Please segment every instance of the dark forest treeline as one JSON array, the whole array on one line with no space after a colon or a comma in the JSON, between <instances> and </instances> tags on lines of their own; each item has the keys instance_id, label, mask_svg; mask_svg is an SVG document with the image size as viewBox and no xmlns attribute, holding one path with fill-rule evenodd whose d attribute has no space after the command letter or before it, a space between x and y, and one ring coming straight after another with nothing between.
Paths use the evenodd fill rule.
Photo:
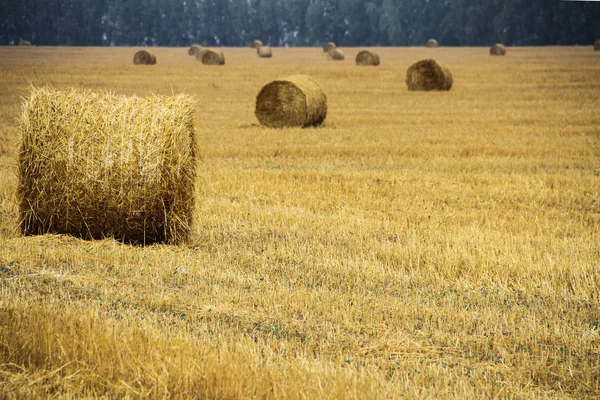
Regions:
<instances>
[{"instance_id":1,"label":"dark forest treeline","mask_svg":"<svg viewBox=\"0 0 600 400\"><path fill-rule=\"evenodd\" d=\"M447 46L474 46L500 42L510 45L547 45L590 44L600 37L600 2L574 2L554 0L340 0L0 0L0 45L7 45L26 38L36 45L56 45L97 46L108 45L185 46L195 43L206 45L244 46L257 38L270 45L291 46L313 46L331 40L342 46L379 45L406 46L423 44L430 36Z\"/></svg>"}]
</instances>

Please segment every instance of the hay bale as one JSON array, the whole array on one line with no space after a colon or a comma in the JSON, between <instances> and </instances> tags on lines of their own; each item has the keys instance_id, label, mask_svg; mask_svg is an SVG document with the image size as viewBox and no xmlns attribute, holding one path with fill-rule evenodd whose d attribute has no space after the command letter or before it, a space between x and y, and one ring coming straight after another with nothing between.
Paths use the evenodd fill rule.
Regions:
<instances>
[{"instance_id":1,"label":"hay bale","mask_svg":"<svg viewBox=\"0 0 600 400\"><path fill-rule=\"evenodd\" d=\"M337 48L336 44L333 42L329 42L324 45L323 46L323 52L327 53L332 50Z\"/></svg>"},{"instance_id":2,"label":"hay bale","mask_svg":"<svg viewBox=\"0 0 600 400\"><path fill-rule=\"evenodd\" d=\"M257 53L259 57L264 58L271 58L272 56L272 51L270 46L261 46L257 48Z\"/></svg>"},{"instance_id":3,"label":"hay bale","mask_svg":"<svg viewBox=\"0 0 600 400\"><path fill-rule=\"evenodd\" d=\"M598 40L594 43L594 50L596 51L600 51L600 39Z\"/></svg>"},{"instance_id":4,"label":"hay bale","mask_svg":"<svg viewBox=\"0 0 600 400\"><path fill-rule=\"evenodd\" d=\"M264 45L263 44L260 40L254 40L251 44L250 48L258 48Z\"/></svg>"},{"instance_id":5,"label":"hay bale","mask_svg":"<svg viewBox=\"0 0 600 400\"><path fill-rule=\"evenodd\" d=\"M341 61L345 59L345 57L344 53L340 50L336 48L331 50L327 53L327 59L330 60Z\"/></svg>"},{"instance_id":6,"label":"hay bale","mask_svg":"<svg viewBox=\"0 0 600 400\"><path fill-rule=\"evenodd\" d=\"M217 50L213 50L205 49L207 50L203 52L201 60L203 64L208 65L223 65L225 64L225 60L224 56L222 52Z\"/></svg>"},{"instance_id":7,"label":"hay bale","mask_svg":"<svg viewBox=\"0 0 600 400\"><path fill-rule=\"evenodd\" d=\"M203 47L199 45L195 44L188 49L188 55L193 56L197 56L203 49Z\"/></svg>"},{"instance_id":8,"label":"hay bale","mask_svg":"<svg viewBox=\"0 0 600 400\"><path fill-rule=\"evenodd\" d=\"M192 221L194 198L195 166L195 145L193 121L194 103L187 95L141 98L74 90L60 91L49 88L31 88L30 98L24 103L20 124L23 138L19 148L18 171L19 175L18 192L21 231L26 235L51 233L68 234L87 239L100 239L110 236L124 242L142 244L161 242L174 244L186 241Z\"/></svg>"},{"instance_id":9,"label":"hay bale","mask_svg":"<svg viewBox=\"0 0 600 400\"><path fill-rule=\"evenodd\" d=\"M378 55L372 52L367 50L363 50L358 53L356 57L356 63L357 65L366 66L377 66L380 64L380 60Z\"/></svg>"},{"instance_id":10,"label":"hay bale","mask_svg":"<svg viewBox=\"0 0 600 400\"><path fill-rule=\"evenodd\" d=\"M426 44L426 47L429 48L433 48L438 47L438 43L437 40L433 39L429 39Z\"/></svg>"},{"instance_id":11,"label":"hay bale","mask_svg":"<svg viewBox=\"0 0 600 400\"><path fill-rule=\"evenodd\" d=\"M203 49L199 51L196 55L196 60L198 61L202 61L202 59L205 53L210 50L204 48Z\"/></svg>"},{"instance_id":12,"label":"hay bale","mask_svg":"<svg viewBox=\"0 0 600 400\"><path fill-rule=\"evenodd\" d=\"M18 44L18 46L30 46L32 45L30 41L26 40L20 40Z\"/></svg>"},{"instance_id":13,"label":"hay bale","mask_svg":"<svg viewBox=\"0 0 600 400\"><path fill-rule=\"evenodd\" d=\"M261 124L268 127L300 127L317 126L323 122L327 114L327 97L320 84L307 75L295 75L273 81L264 86L257 95L255 113Z\"/></svg>"},{"instance_id":14,"label":"hay bale","mask_svg":"<svg viewBox=\"0 0 600 400\"><path fill-rule=\"evenodd\" d=\"M406 83L410 91L450 90L452 86L453 82L451 71L447 66L438 64L434 59L427 59L425 60L421 60L412 65L407 71L406 78Z\"/></svg>"},{"instance_id":15,"label":"hay bale","mask_svg":"<svg viewBox=\"0 0 600 400\"><path fill-rule=\"evenodd\" d=\"M134 56L134 64L139 65L152 65L156 64L156 59L155 55L151 52L147 50L141 50L137 52L136 52Z\"/></svg>"},{"instance_id":16,"label":"hay bale","mask_svg":"<svg viewBox=\"0 0 600 400\"><path fill-rule=\"evenodd\" d=\"M497 43L490 47L490 55L495 56L504 56L506 53L506 49L504 45L500 43Z\"/></svg>"}]
</instances>

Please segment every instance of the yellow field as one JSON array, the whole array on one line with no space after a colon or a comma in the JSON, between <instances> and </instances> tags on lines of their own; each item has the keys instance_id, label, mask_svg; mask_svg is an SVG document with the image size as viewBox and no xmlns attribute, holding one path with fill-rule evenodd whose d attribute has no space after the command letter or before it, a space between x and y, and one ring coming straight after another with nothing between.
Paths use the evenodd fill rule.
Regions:
<instances>
[{"instance_id":1,"label":"yellow field","mask_svg":"<svg viewBox=\"0 0 600 400\"><path fill-rule=\"evenodd\" d=\"M0 51L0 398L60 397L291 398L596 398L600 396L600 56L590 48L508 48L506 57L490 57L487 48L376 48L383 62L379 68L355 66L356 49L345 49L346 62L328 61L320 49L273 49L273 59L259 59L252 49L225 49L225 67L202 66L182 48L156 48L156 66L134 66L134 48L4 48ZM92 242L61 236L21 237L17 229L16 166L20 107L30 85L70 86L133 95L188 93L197 97L195 122L200 150L193 236L188 247L133 247L108 240ZM323 128L274 130L260 127L254 115L255 96L266 82L294 73L308 73L323 85L328 97L329 112ZM407 92L405 70L416 60L431 56L451 66L455 83L450 93Z\"/></svg>"}]
</instances>

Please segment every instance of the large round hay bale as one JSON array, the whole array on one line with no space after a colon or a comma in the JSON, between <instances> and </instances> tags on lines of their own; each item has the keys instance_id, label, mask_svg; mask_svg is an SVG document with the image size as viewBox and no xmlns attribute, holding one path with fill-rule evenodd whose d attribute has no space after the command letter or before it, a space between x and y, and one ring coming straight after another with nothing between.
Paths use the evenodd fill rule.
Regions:
<instances>
[{"instance_id":1,"label":"large round hay bale","mask_svg":"<svg viewBox=\"0 0 600 400\"><path fill-rule=\"evenodd\" d=\"M263 44L260 40L254 40L251 44L250 48L258 48L264 45Z\"/></svg>"},{"instance_id":2,"label":"large round hay bale","mask_svg":"<svg viewBox=\"0 0 600 400\"><path fill-rule=\"evenodd\" d=\"M221 51L216 50L212 50L206 49L207 50L203 52L201 60L203 64L208 65L223 65L225 64L225 60L224 55Z\"/></svg>"},{"instance_id":3,"label":"large round hay bale","mask_svg":"<svg viewBox=\"0 0 600 400\"><path fill-rule=\"evenodd\" d=\"M333 49L328 52L327 55L328 60L330 60L341 61L345 59L345 55L344 54L341 50L336 48L337 49Z\"/></svg>"},{"instance_id":4,"label":"large round hay bale","mask_svg":"<svg viewBox=\"0 0 600 400\"><path fill-rule=\"evenodd\" d=\"M197 56L203 49L203 47L199 45L195 44L188 49L188 55L193 56Z\"/></svg>"},{"instance_id":5,"label":"large round hay bale","mask_svg":"<svg viewBox=\"0 0 600 400\"><path fill-rule=\"evenodd\" d=\"M305 75L294 75L289 77L273 81L264 86L257 95L255 113L261 124L268 127L304 127L320 125L327 116L327 97L320 84L310 77Z\"/></svg>"},{"instance_id":6,"label":"large round hay bale","mask_svg":"<svg viewBox=\"0 0 600 400\"><path fill-rule=\"evenodd\" d=\"M426 43L426 47L429 48L433 48L438 47L438 43L437 40L433 39L429 39Z\"/></svg>"},{"instance_id":7,"label":"large round hay bale","mask_svg":"<svg viewBox=\"0 0 600 400\"><path fill-rule=\"evenodd\" d=\"M20 40L18 44L18 46L31 46L31 42L27 40Z\"/></svg>"},{"instance_id":8,"label":"large round hay bale","mask_svg":"<svg viewBox=\"0 0 600 400\"><path fill-rule=\"evenodd\" d=\"M68 234L87 239L99 239L111 237L127 243L148 244L157 242L180 243L186 240L192 221L194 200L195 164L195 145L193 120L194 102L186 95L167 97L154 96L146 98L117 96L110 93L96 93L72 89L60 91L46 87L40 89L32 88L29 98L24 105L20 122L22 138L19 150L18 170L19 175L18 192L21 231L27 235L51 233Z\"/></svg>"},{"instance_id":9,"label":"large round hay bale","mask_svg":"<svg viewBox=\"0 0 600 400\"><path fill-rule=\"evenodd\" d=\"M453 82L451 71L447 66L438 64L434 59L427 59L425 60L420 60L408 68L406 75L406 83L410 91L450 90L452 86Z\"/></svg>"},{"instance_id":10,"label":"large round hay bale","mask_svg":"<svg viewBox=\"0 0 600 400\"><path fill-rule=\"evenodd\" d=\"M594 43L594 50L596 51L600 51L600 39L598 40Z\"/></svg>"},{"instance_id":11,"label":"large round hay bale","mask_svg":"<svg viewBox=\"0 0 600 400\"><path fill-rule=\"evenodd\" d=\"M134 56L134 64L139 65L152 65L156 64L156 59L155 55L151 52L147 50L141 50L137 52L136 52Z\"/></svg>"},{"instance_id":12,"label":"large round hay bale","mask_svg":"<svg viewBox=\"0 0 600 400\"><path fill-rule=\"evenodd\" d=\"M380 60L378 55L372 52L367 50L364 50L359 52L356 56L356 64L362 66L377 66L380 64Z\"/></svg>"},{"instance_id":13,"label":"large round hay bale","mask_svg":"<svg viewBox=\"0 0 600 400\"><path fill-rule=\"evenodd\" d=\"M272 56L272 51L270 46L261 46L257 48L257 53L259 57L264 58L271 58Z\"/></svg>"},{"instance_id":14,"label":"large round hay bale","mask_svg":"<svg viewBox=\"0 0 600 400\"><path fill-rule=\"evenodd\" d=\"M490 47L490 55L495 56L504 56L506 53L506 49L504 45L500 43L497 43Z\"/></svg>"},{"instance_id":15,"label":"large round hay bale","mask_svg":"<svg viewBox=\"0 0 600 400\"><path fill-rule=\"evenodd\" d=\"M204 48L203 49L199 51L196 55L196 60L198 61L202 61L202 59L205 53L210 50Z\"/></svg>"},{"instance_id":16,"label":"large round hay bale","mask_svg":"<svg viewBox=\"0 0 600 400\"><path fill-rule=\"evenodd\" d=\"M323 45L323 52L327 53L331 50L336 49L337 46L336 45L334 42L329 42Z\"/></svg>"}]
</instances>

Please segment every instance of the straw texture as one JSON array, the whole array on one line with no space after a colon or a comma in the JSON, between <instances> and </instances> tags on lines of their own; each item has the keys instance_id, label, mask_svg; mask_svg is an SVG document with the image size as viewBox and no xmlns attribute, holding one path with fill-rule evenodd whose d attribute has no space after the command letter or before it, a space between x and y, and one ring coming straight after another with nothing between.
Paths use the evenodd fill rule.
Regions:
<instances>
[{"instance_id":1,"label":"straw texture","mask_svg":"<svg viewBox=\"0 0 600 400\"><path fill-rule=\"evenodd\" d=\"M331 50L336 49L337 46L336 45L334 42L329 42L323 45L323 52L327 53Z\"/></svg>"},{"instance_id":2,"label":"straw texture","mask_svg":"<svg viewBox=\"0 0 600 400\"><path fill-rule=\"evenodd\" d=\"M490 55L495 56L504 56L506 53L506 49L504 45L500 43L497 43L490 47Z\"/></svg>"},{"instance_id":3,"label":"straw texture","mask_svg":"<svg viewBox=\"0 0 600 400\"><path fill-rule=\"evenodd\" d=\"M263 44L260 40L254 40L251 44L250 48L258 48L264 45Z\"/></svg>"},{"instance_id":4,"label":"straw texture","mask_svg":"<svg viewBox=\"0 0 600 400\"><path fill-rule=\"evenodd\" d=\"M224 55L221 51L205 49L206 50L201 53L202 54L201 59L202 63L206 65L223 65L225 64L225 60Z\"/></svg>"},{"instance_id":5,"label":"straw texture","mask_svg":"<svg viewBox=\"0 0 600 400\"><path fill-rule=\"evenodd\" d=\"M327 97L320 84L310 77L305 75L294 75L286 78L276 80L265 85L257 96L255 114L262 125L269 127L299 127L316 126L323 122L327 114Z\"/></svg>"},{"instance_id":6,"label":"straw texture","mask_svg":"<svg viewBox=\"0 0 600 400\"><path fill-rule=\"evenodd\" d=\"M151 52L147 50L141 50L137 52L136 52L134 56L134 64L139 65L152 65L156 64L156 56Z\"/></svg>"},{"instance_id":7,"label":"straw texture","mask_svg":"<svg viewBox=\"0 0 600 400\"><path fill-rule=\"evenodd\" d=\"M434 59L425 59L417 62L407 69L406 82L409 90L414 91L450 90L454 81L453 80L451 72L448 66L438 64Z\"/></svg>"},{"instance_id":8,"label":"straw texture","mask_svg":"<svg viewBox=\"0 0 600 400\"><path fill-rule=\"evenodd\" d=\"M378 55L372 52L367 50L363 50L358 53L355 60L356 60L356 64L360 66L378 66L380 63L380 59Z\"/></svg>"},{"instance_id":9,"label":"straw texture","mask_svg":"<svg viewBox=\"0 0 600 400\"><path fill-rule=\"evenodd\" d=\"M193 56L197 56L203 49L203 47L199 45L195 44L188 49L188 55Z\"/></svg>"},{"instance_id":10,"label":"straw texture","mask_svg":"<svg viewBox=\"0 0 600 400\"><path fill-rule=\"evenodd\" d=\"M183 242L187 239L192 222L195 173L195 151L193 117L194 103L188 96L137 98L73 90L61 91L50 88L31 88L30 98L24 104L20 121L22 140L19 150L19 178L18 193L22 233L29 235L55 233L69 234L86 239L114 238L128 243L145 244L160 242L175 244Z\"/></svg>"},{"instance_id":11,"label":"straw texture","mask_svg":"<svg viewBox=\"0 0 600 400\"><path fill-rule=\"evenodd\" d=\"M345 55L344 54L341 50L336 48L337 49L333 49L328 52L327 55L328 60L330 60L341 61L345 59Z\"/></svg>"},{"instance_id":12,"label":"straw texture","mask_svg":"<svg viewBox=\"0 0 600 400\"><path fill-rule=\"evenodd\" d=\"M437 40L433 39L429 39L426 44L426 47L429 48L433 48L438 47L438 43Z\"/></svg>"},{"instance_id":13,"label":"straw texture","mask_svg":"<svg viewBox=\"0 0 600 400\"><path fill-rule=\"evenodd\" d=\"M271 58L272 56L272 51L270 46L261 46L257 48L257 53L259 57L264 58Z\"/></svg>"}]
</instances>

